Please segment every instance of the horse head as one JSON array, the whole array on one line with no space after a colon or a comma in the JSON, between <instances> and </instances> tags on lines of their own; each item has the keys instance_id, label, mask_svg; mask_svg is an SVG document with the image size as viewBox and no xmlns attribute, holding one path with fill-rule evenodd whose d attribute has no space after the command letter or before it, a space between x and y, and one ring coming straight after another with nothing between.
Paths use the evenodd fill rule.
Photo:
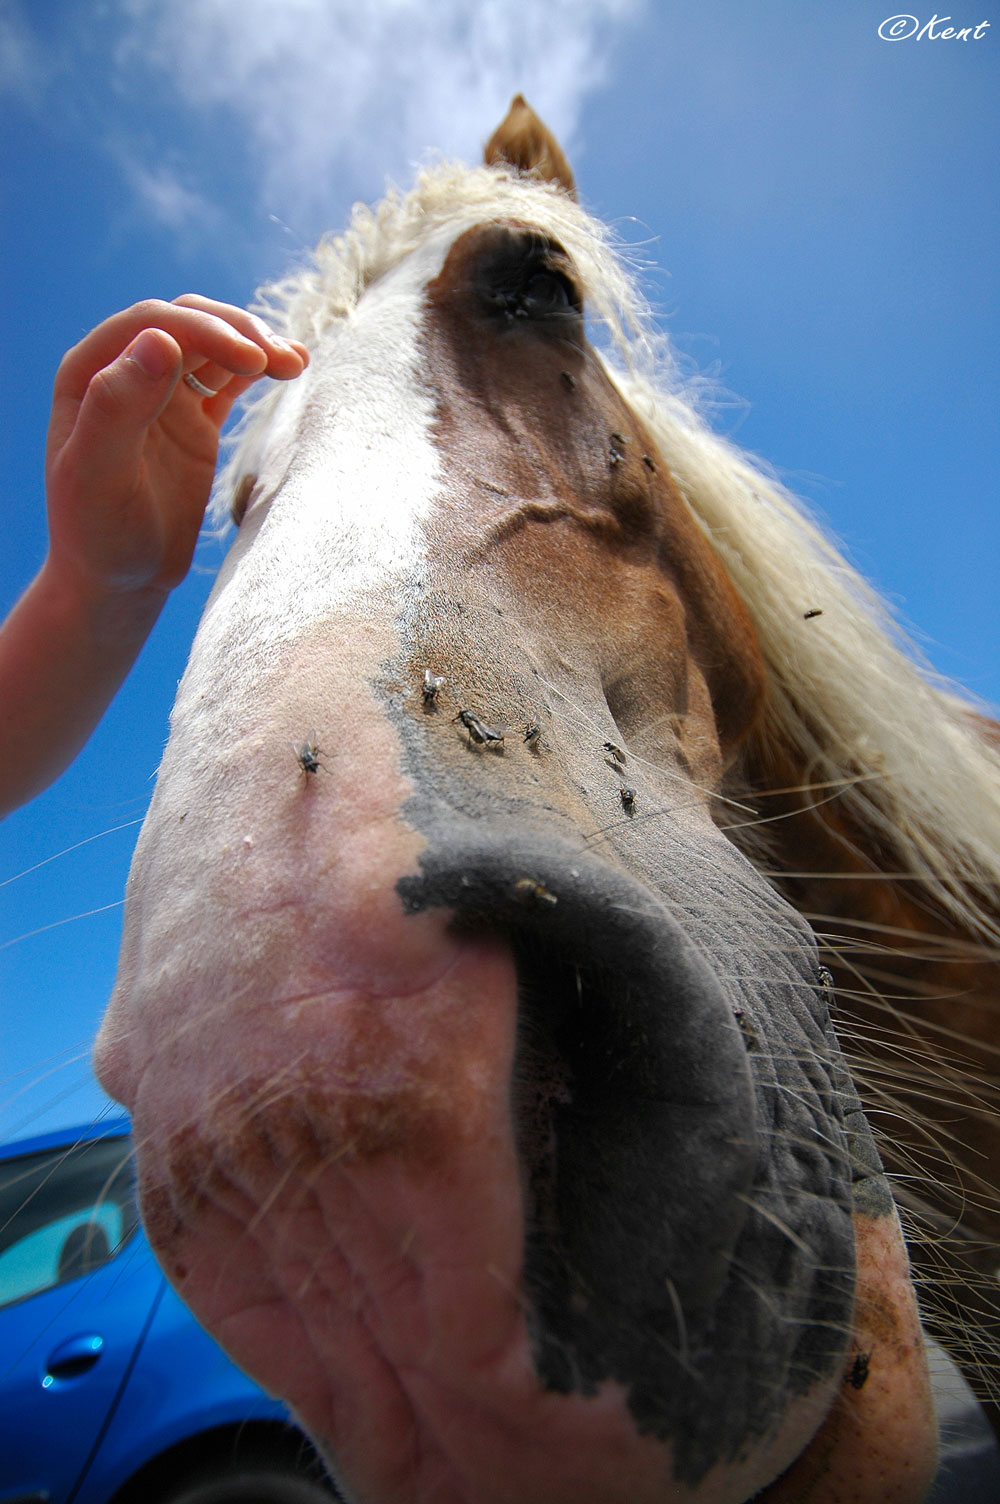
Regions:
<instances>
[{"instance_id":1,"label":"horse head","mask_svg":"<svg viewBox=\"0 0 1000 1504\"><path fill-rule=\"evenodd\" d=\"M102 1081L134 1114L145 1223L170 1280L237 1361L291 1403L323 1449L346 1496L366 1504L615 1504L665 1500L920 1500L934 1467L933 1421L916 1307L894 1202L831 1023L831 979L803 916L837 860L870 908L873 825L858 802L825 822L792 717L826 750L839 721L818 686L825 670L850 701L834 620L853 589L772 486L704 428L674 390L638 370L649 335L608 233L579 207L561 150L520 98L477 169L441 165L319 248L311 268L270 292L269 314L312 347L308 373L250 406L226 477L239 527L197 634L129 884L119 980L97 1049ZM753 859L736 843L761 824L750 797L766 786L786 806ZM600 321L632 369L615 367L589 340ZM905 676L884 633L867 659ZM870 796L841 755L837 787ZM941 900L942 929L963 923Z\"/></svg>"}]
</instances>

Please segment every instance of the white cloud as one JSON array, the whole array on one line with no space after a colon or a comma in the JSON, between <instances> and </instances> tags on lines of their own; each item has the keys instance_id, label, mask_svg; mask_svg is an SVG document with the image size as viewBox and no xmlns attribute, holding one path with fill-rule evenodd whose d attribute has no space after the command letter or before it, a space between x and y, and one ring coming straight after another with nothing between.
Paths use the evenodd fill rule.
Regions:
<instances>
[{"instance_id":1,"label":"white cloud","mask_svg":"<svg viewBox=\"0 0 1000 1504\"><path fill-rule=\"evenodd\" d=\"M0 0L0 97L14 97L28 103L38 97L45 79L46 71L37 46L17 6L10 0Z\"/></svg>"},{"instance_id":2,"label":"white cloud","mask_svg":"<svg viewBox=\"0 0 1000 1504\"><path fill-rule=\"evenodd\" d=\"M122 0L127 24L119 53L122 79L152 65L168 77L187 111L230 114L248 147L263 206L312 230L314 216L330 203L333 189L371 197L381 192L385 176L407 181L413 163L430 148L474 160L513 93L522 90L570 150L585 97L602 83L615 28L633 16L643 0L433 0L262 0Z\"/></svg>"},{"instance_id":3,"label":"white cloud","mask_svg":"<svg viewBox=\"0 0 1000 1504\"><path fill-rule=\"evenodd\" d=\"M153 220L169 230L185 230L195 225L205 230L220 223L220 212L199 193L185 184L178 173L172 167L161 165L150 169L134 158L124 155L121 160L123 172L141 206Z\"/></svg>"}]
</instances>

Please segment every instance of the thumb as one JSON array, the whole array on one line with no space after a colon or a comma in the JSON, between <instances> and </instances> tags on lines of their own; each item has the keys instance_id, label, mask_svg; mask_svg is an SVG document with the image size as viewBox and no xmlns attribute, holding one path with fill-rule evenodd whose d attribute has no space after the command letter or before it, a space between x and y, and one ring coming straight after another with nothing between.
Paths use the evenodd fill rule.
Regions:
<instances>
[{"instance_id":1,"label":"thumb","mask_svg":"<svg viewBox=\"0 0 1000 1504\"><path fill-rule=\"evenodd\" d=\"M104 482L120 477L122 481L138 465L148 428L168 403L181 374L183 356L179 344L164 330L148 328L140 332L123 353L91 379L77 414L70 443L78 473L96 472Z\"/></svg>"},{"instance_id":2,"label":"thumb","mask_svg":"<svg viewBox=\"0 0 1000 1504\"><path fill-rule=\"evenodd\" d=\"M182 360L181 348L175 339L165 331L147 327L136 336L121 355L91 379L80 409L93 409L88 415L99 424L102 420L120 427L122 431L145 429L159 414L169 399L180 375Z\"/></svg>"},{"instance_id":3,"label":"thumb","mask_svg":"<svg viewBox=\"0 0 1000 1504\"><path fill-rule=\"evenodd\" d=\"M117 387L116 376L121 375L121 395L123 406L131 409L128 415L145 426L159 414L172 392L180 373L182 353L178 342L164 330L148 328L141 331L118 359L105 372Z\"/></svg>"}]
</instances>

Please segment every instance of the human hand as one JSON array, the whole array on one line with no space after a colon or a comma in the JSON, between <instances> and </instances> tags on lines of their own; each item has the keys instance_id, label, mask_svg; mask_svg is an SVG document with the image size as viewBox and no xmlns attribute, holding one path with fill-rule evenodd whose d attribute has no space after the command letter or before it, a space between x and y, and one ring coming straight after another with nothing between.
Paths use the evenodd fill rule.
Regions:
<instances>
[{"instance_id":1,"label":"human hand","mask_svg":"<svg viewBox=\"0 0 1000 1504\"><path fill-rule=\"evenodd\" d=\"M247 311L189 293L170 303L150 299L108 318L65 355L56 376L46 455L50 540L49 566L73 588L88 596L145 591L166 594L188 571L211 489L218 456L219 432L235 401L259 376L294 379L309 361L304 345L283 341ZM215 395L203 396L180 378L190 373Z\"/></svg>"}]
</instances>

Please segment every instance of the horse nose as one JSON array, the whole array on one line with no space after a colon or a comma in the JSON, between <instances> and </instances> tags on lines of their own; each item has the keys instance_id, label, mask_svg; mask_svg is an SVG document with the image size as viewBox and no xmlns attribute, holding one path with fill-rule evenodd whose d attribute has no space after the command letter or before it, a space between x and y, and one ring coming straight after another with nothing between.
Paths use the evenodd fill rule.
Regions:
<instances>
[{"instance_id":1,"label":"horse nose","mask_svg":"<svg viewBox=\"0 0 1000 1504\"><path fill-rule=\"evenodd\" d=\"M694 1481L718 1458L777 1423L788 1393L828 1394L849 1330L855 1269L849 1207L851 1171L834 1055L825 1055L813 951L791 916L774 928L772 956L717 954L692 929L695 895L670 900L583 841L506 811L469 816L428 801L422 806L421 845L380 874L377 921L358 927L363 910L337 890L342 911L282 893L211 934L194 956L184 914L161 943L155 910L143 917L155 936L129 967L121 998L133 1004L107 1035L141 1066L129 1066L146 1223L159 1257L203 1322L238 1327L262 1300L289 1322L322 1274L336 1310L374 1309L391 1372L427 1371L449 1396L479 1382L501 1415L512 1394L587 1396L619 1383L639 1434L676 1441L679 1469ZM232 1351L322 1432L329 1387L299 1366L279 1379L250 1322ZM229 1283L217 1280L218 1261L243 1233L253 1258ZM350 1349L331 1358L337 1384L366 1350L367 1322ZM240 976L227 982L222 965L242 956ZM311 1271L306 1281L281 1282L290 1267ZM767 1034L765 1008L787 1019ZM731 1354L743 1365L734 1391ZM754 975L756 1012L745 983Z\"/></svg>"},{"instance_id":2,"label":"horse nose","mask_svg":"<svg viewBox=\"0 0 1000 1504\"><path fill-rule=\"evenodd\" d=\"M569 1216L577 1225L569 1236L604 1243L598 1261L609 1268L634 1254L635 1210L642 1206L651 1220L641 1241L659 1246L664 1284L683 1311L687 1342L708 1319L727 1276L746 1210L757 1158L754 1096L740 1019L713 969L659 896L614 865L559 839L540 840L538 829L479 821L449 825L446 839L432 841L420 859L421 874L401 878L395 886L408 914L446 909L453 931L500 933L512 951L518 983L516 1041L510 1099L531 1224L549 1226ZM553 1269L536 1270L540 1290L550 1289ZM595 1202L603 1196L615 1203L594 1219ZM612 1250L617 1229L623 1246Z\"/></svg>"}]
</instances>

